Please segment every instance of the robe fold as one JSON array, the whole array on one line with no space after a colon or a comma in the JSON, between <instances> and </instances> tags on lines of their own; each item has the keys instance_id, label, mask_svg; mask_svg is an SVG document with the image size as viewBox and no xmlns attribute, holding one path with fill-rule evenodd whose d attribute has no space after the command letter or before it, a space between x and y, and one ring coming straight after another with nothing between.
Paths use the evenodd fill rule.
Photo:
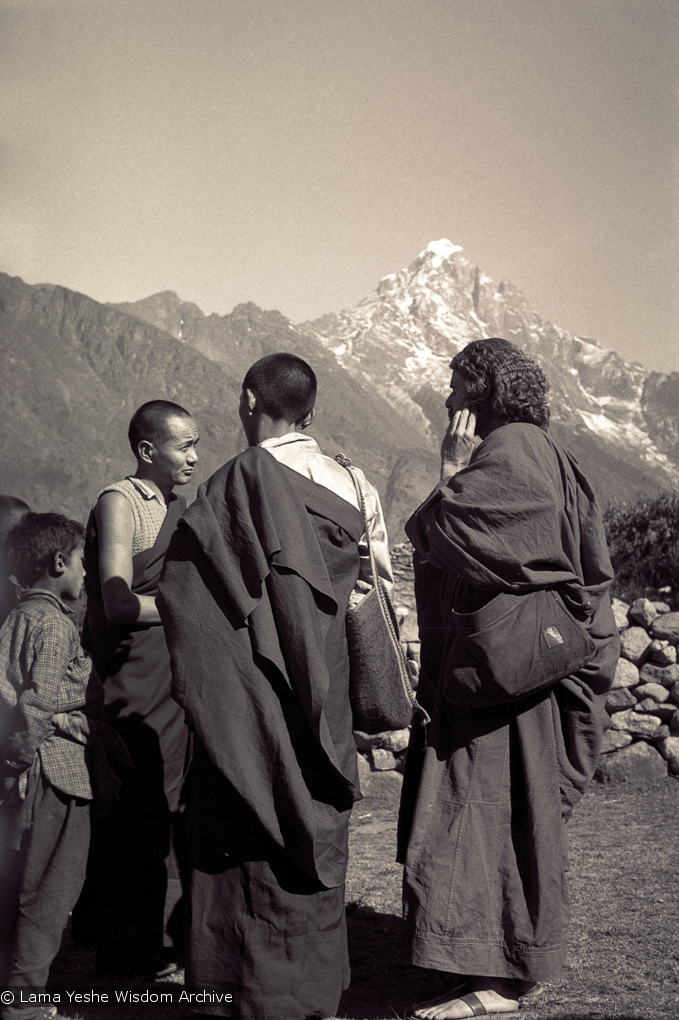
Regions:
<instances>
[{"instance_id":1,"label":"robe fold","mask_svg":"<svg viewBox=\"0 0 679 1020\"><path fill-rule=\"evenodd\" d=\"M360 796L349 696L349 667L344 620L348 598L357 578L363 519L356 509L331 491L279 463L266 450L251 447L213 475L183 518L166 557L159 604L172 658L174 696L183 706L195 736L195 750L187 786L190 844L191 919L187 978L189 983L225 986L234 995L234 1015L260 1020L303 1020L306 1016L333 1016L348 978L344 898L350 808ZM213 1006L206 1011L225 1015L225 1008Z\"/></svg>"},{"instance_id":2,"label":"robe fold","mask_svg":"<svg viewBox=\"0 0 679 1020\"><path fill-rule=\"evenodd\" d=\"M126 742L134 767L125 771L119 802L93 811L92 841L85 889L74 915L74 932L78 942L95 945L102 965L123 968L153 964L161 946L179 945L181 938L180 902L182 893L177 843L182 842L179 830L173 832L183 811L182 784L186 764L188 733L182 708L172 699L170 658L162 626L111 624L105 614L99 577L96 523L93 512L88 523L85 549L88 607L82 643L92 656L104 684L106 718ZM132 590L137 595L157 596L159 579L169 542L186 505L183 497L172 497L154 546L134 555Z\"/></svg>"},{"instance_id":3,"label":"robe fold","mask_svg":"<svg viewBox=\"0 0 679 1020\"><path fill-rule=\"evenodd\" d=\"M607 719L604 706L619 654L619 641L608 594L612 573L597 500L573 458L535 426L516 422L494 430L475 451L470 464L424 502L405 527L415 549L415 580L422 653L422 674L418 696L433 717L427 735L416 722L411 736L399 822L399 858L404 864L404 912L407 952L416 965L463 974L546 981L558 977L563 969L568 918L565 823L593 776ZM519 593L558 586L570 610L586 627L597 649L593 660L573 675L514 704L472 709L452 705L446 698L446 663L455 628L452 612L475 612L500 592Z\"/></svg>"}]
</instances>

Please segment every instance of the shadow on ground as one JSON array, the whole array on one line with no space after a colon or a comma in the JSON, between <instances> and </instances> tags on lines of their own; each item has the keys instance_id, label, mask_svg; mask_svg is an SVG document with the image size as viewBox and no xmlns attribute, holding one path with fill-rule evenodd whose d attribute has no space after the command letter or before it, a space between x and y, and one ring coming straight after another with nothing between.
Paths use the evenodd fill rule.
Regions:
<instances>
[{"instance_id":1,"label":"shadow on ground","mask_svg":"<svg viewBox=\"0 0 679 1020\"><path fill-rule=\"evenodd\" d=\"M343 994L338 1011L338 1016L356 1018L356 1020L379 1020L390 1017L403 1017L411 1003L435 996L456 983L456 975L424 970L401 962L402 918L393 914L379 913L371 907L351 903L347 907L348 940L352 972L351 987Z\"/></svg>"}]
</instances>

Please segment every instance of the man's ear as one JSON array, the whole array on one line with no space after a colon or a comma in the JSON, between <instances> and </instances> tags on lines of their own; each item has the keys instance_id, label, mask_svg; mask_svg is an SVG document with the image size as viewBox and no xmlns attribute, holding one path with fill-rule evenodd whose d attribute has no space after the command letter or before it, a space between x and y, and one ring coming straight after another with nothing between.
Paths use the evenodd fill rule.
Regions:
<instances>
[{"instance_id":1,"label":"man's ear","mask_svg":"<svg viewBox=\"0 0 679 1020\"><path fill-rule=\"evenodd\" d=\"M246 388L244 391L246 401L246 405L249 413L252 414L256 408L257 400L256 394L250 389Z\"/></svg>"},{"instance_id":2,"label":"man's ear","mask_svg":"<svg viewBox=\"0 0 679 1020\"><path fill-rule=\"evenodd\" d=\"M148 440L141 440L138 445L137 452L138 457L144 464L152 464L152 454L154 446L153 442Z\"/></svg>"},{"instance_id":3,"label":"man's ear","mask_svg":"<svg viewBox=\"0 0 679 1020\"><path fill-rule=\"evenodd\" d=\"M309 427L313 422L315 418L315 409L312 409L307 415L300 423L297 427L298 430L303 430Z\"/></svg>"}]
</instances>

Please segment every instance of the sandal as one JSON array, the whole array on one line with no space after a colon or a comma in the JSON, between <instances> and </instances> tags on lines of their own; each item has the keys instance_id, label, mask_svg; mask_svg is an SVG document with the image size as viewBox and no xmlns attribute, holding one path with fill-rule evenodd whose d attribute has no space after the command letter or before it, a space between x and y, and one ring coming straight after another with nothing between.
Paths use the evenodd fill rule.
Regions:
<instances>
[{"instance_id":1,"label":"sandal","mask_svg":"<svg viewBox=\"0 0 679 1020\"><path fill-rule=\"evenodd\" d=\"M487 1010L478 997L474 992L470 992L459 997L458 1001L464 1002L471 1010L471 1017L484 1017L494 1015L504 1017L518 1016L518 1010L503 1011L497 1010Z\"/></svg>"}]
</instances>

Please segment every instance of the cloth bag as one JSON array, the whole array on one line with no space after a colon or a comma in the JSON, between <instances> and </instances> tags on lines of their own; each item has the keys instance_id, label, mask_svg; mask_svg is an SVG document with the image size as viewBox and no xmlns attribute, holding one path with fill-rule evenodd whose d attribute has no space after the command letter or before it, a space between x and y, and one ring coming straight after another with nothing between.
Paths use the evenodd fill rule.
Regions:
<instances>
[{"instance_id":1,"label":"cloth bag","mask_svg":"<svg viewBox=\"0 0 679 1020\"><path fill-rule=\"evenodd\" d=\"M400 642L398 621L390 600L378 573L370 540L364 497L358 478L348 458L339 453L335 458L351 475L364 521L366 538L370 560L373 587L357 606L347 608L346 626L350 663L350 693L354 729L370 734L404 728L410 725L414 709L421 714L426 723L430 717L417 701L411 682L407 660Z\"/></svg>"},{"instance_id":2,"label":"cloth bag","mask_svg":"<svg viewBox=\"0 0 679 1020\"><path fill-rule=\"evenodd\" d=\"M523 594L500 593L477 612L465 614L453 612L456 633L447 655L444 670L444 697L452 704L470 707L480 707L512 702L545 688L574 673L594 657L596 650L592 638L566 607L558 589L543 589Z\"/></svg>"}]
</instances>

